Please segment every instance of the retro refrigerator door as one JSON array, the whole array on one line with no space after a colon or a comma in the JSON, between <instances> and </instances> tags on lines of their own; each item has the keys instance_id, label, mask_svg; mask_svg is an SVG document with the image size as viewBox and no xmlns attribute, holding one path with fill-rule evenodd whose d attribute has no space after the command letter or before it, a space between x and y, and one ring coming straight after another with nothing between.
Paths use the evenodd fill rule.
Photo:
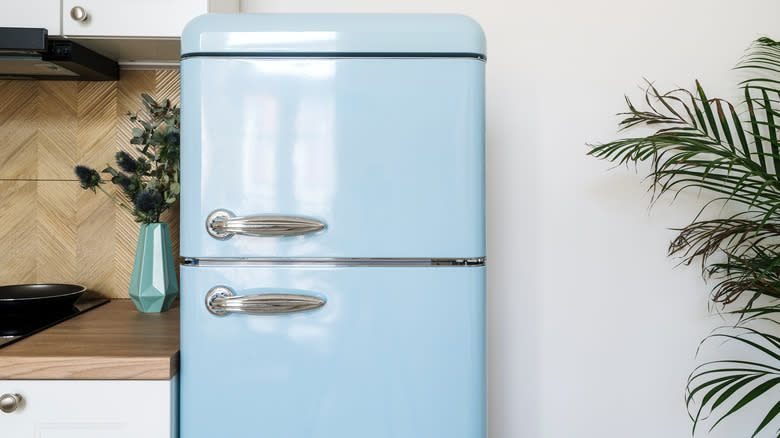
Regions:
<instances>
[{"instance_id":1,"label":"retro refrigerator door","mask_svg":"<svg viewBox=\"0 0 780 438\"><path fill-rule=\"evenodd\" d=\"M183 267L182 271L181 372L181 429L183 438L229 437L340 438L398 438L421 437L477 438L485 437L485 324L484 267L340 267ZM323 305L309 310L275 315L235 313L217 317L207 309L206 296L215 286L230 289L235 297L261 297L269 294L310 297ZM224 300L217 307L224 310Z\"/></svg>"},{"instance_id":2,"label":"retro refrigerator door","mask_svg":"<svg viewBox=\"0 0 780 438\"><path fill-rule=\"evenodd\" d=\"M484 62L473 58L285 58L193 57L182 61L182 145L182 176L183 188L181 209L183 257L328 257L381 258L420 257L443 258L484 256Z\"/></svg>"}]
</instances>

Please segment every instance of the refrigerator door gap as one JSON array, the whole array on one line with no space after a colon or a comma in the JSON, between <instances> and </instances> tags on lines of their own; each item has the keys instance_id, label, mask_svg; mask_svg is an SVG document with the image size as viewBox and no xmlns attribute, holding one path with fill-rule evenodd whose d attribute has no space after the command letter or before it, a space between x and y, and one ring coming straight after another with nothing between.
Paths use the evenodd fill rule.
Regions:
<instances>
[{"instance_id":1,"label":"refrigerator door gap","mask_svg":"<svg viewBox=\"0 0 780 438\"><path fill-rule=\"evenodd\" d=\"M257 266L309 266L332 267L347 266L400 267L473 266L484 266L486 262L485 257L471 258L350 258L250 258L240 257L238 258L185 258L185 265L224 266L246 265Z\"/></svg>"},{"instance_id":2,"label":"refrigerator door gap","mask_svg":"<svg viewBox=\"0 0 780 438\"><path fill-rule=\"evenodd\" d=\"M181 59L198 58L206 57L211 58L317 58L366 58L399 59L412 58L416 59L423 58L470 58L483 61L486 61L486 56L478 53L436 53L414 52L381 52L371 53L349 52L196 52L181 55Z\"/></svg>"}]
</instances>

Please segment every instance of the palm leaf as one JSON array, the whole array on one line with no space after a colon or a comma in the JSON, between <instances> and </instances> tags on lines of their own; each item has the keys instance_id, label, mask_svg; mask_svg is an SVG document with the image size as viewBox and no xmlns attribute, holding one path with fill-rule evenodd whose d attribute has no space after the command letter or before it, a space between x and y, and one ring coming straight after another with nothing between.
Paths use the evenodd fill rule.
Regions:
<instances>
[{"instance_id":1,"label":"palm leaf","mask_svg":"<svg viewBox=\"0 0 780 438\"><path fill-rule=\"evenodd\" d=\"M764 37L755 41L742 62L735 68L749 70L753 76L740 84L755 85L768 84L776 88L776 84L780 83L777 78L780 73L780 43Z\"/></svg>"},{"instance_id":2,"label":"palm leaf","mask_svg":"<svg viewBox=\"0 0 780 438\"><path fill-rule=\"evenodd\" d=\"M726 418L746 405L771 390L780 383L780 377L774 377L761 383L753 388L744 396L739 399L728 412L720 417L713 425L710 429L710 431ZM764 425L760 425L754 432L752 436L754 436L762 429ZM773 408L767 416L771 415Z\"/></svg>"},{"instance_id":3,"label":"palm leaf","mask_svg":"<svg viewBox=\"0 0 780 438\"><path fill-rule=\"evenodd\" d=\"M780 411L780 400L774 406L767 414L751 436L751 438L754 437L777 416Z\"/></svg>"},{"instance_id":4,"label":"palm leaf","mask_svg":"<svg viewBox=\"0 0 780 438\"><path fill-rule=\"evenodd\" d=\"M777 336L748 327L741 326L736 328L725 327L704 339L701 344L721 339L737 343L755 356L764 357L766 362L739 360L724 360L710 361L696 367L689 377L686 392L686 401L693 424L692 433L695 434L697 426L715 413L717 418L710 427L710 431L727 418L744 407L762 400L773 394L777 401L777 392L780 388L780 340ZM765 414L753 433L753 437L766 427L778 415L777 405L773 405ZM729 330L738 330L737 334L730 334Z\"/></svg>"},{"instance_id":5,"label":"palm leaf","mask_svg":"<svg viewBox=\"0 0 780 438\"><path fill-rule=\"evenodd\" d=\"M728 304L733 302L746 292L780 298L780 258L776 255L780 246L774 242L780 234L780 222L763 223L748 218L742 213L725 219L719 219L696 221L679 230L678 236L669 244L669 255L682 257L682 264L690 264L697 260L701 260L702 272L706 279L714 279L718 282L713 289L713 301ZM706 265L712 256L721 253L726 254L726 261Z\"/></svg>"},{"instance_id":6,"label":"palm leaf","mask_svg":"<svg viewBox=\"0 0 780 438\"><path fill-rule=\"evenodd\" d=\"M721 263L713 263L706 268L706 277L719 279L713 290L713 300L726 304L733 303L745 292L751 292L774 298L780 298L780 259L777 255L777 247L765 248L760 245L752 245L748 251L738 254L723 250L722 251L726 256L726 261Z\"/></svg>"},{"instance_id":7,"label":"palm leaf","mask_svg":"<svg viewBox=\"0 0 780 438\"><path fill-rule=\"evenodd\" d=\"M731 312L732 313L738 315L740 319L739 322L742 323L757 319L762 319L767 320L776 324L780 324L780 322L765 318L775 315L773 314L780 314L780 304L771 305L756 307L752 307L744 309L738 309Z\"/></svg>"},{"instance_id":8,"label":"palm leaf","mask_svg":"<svg viewBox=\"0 0 780 438\"><path fill-rule=\"evenodd\" d=\"M688 189L703 190L715 195L715 201L741 204L748 217L740 221L718 223L716 230L711 227L714 223L694 222L683 229L670 248L670 255L684 255L684 265L700 258L705 276L719 279L712 296L715 301L727 304L736 302L745 291L777 297L780 278L776 247L760 246L777 234L780 223L780 184L776 172L780 167L780 149L774 110L765 78L759 77L761 84L751 80L745 83L745 104L749 120L741 121L733 104L720 99L709 99L698 80L695 93L679 90L662 94L650 83L645 91L646 109L640 109L627 98L628 111L620 125L622 129L638 126L658 127L655 133L646 137L626 138L593 147L589 153L597 157L620 163L649 161L653 170L648 175L655 200L666 192L677 194ZM744 63L754 69L776 69L780 62L780 50L774 42L763 40L756 43L762 54L749 57ZM727 262L707 265L711 256L722 251L727 254Z\"/></svg>"},{"instance_id":9,"label":"palm leaf","mask_svg":"<svg viewBox=\"0 0 780 438\"><path fill-rule=\"evenodd\" d=\"M738 104L708 97L698 80L692 92L680 89L661 93L649 82L646 87L643 106L637 106L626 96L627 109L618 125L622 131L637 127L652 128L653 134L643 137L627 137L591 147L589 155L620 164L650 164L648 175L653 204L665 194L673 195L673 201L682 192L693 190L713 195L689 225L681 228L669 247L669 256L681 257L681 263L687 265L699 260L705 280L713 280L712 301L725 305L740 306L733 313L740 317L734 333L718 330L701 342L700 349L706 342L720 339L735 344L759 359L745 360L739 358L710 361L697 366L689 376L685 400L695 433L697 425L715 416L710 430L747 405L761 409L766 400L771 399L771 407L763 412L752 434L756 435L767 427L780 413L777 391L780 387L780 338L768 331L760 331L745 325L757 321L768 323L769 330L776 330L780 323L775 319L780 312L780 170L780 110L780 43L763 37L756 41L737 68L750 71L751 77L740 83L745 98ZM698 220L707 208L720 203L738 207L738 212L728 217Z\"/></svg>"}]
</instances>

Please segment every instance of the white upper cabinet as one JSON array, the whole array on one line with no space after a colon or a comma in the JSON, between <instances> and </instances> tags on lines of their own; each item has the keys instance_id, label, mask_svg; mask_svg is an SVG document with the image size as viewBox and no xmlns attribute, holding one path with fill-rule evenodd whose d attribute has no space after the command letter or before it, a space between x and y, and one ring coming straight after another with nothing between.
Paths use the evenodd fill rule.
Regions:
<instances>
[{"instance_id":1,"label":"white upper cabinet","mask_svg":"<svg viewBox=\"0 0 780 438\"><path fill-rule=\"evenodd\" d=\"M60 35L60 4L61 0L25 0L21 2L17 1L5 1L0 1L0 27L16 27L43 28L47 29L50 35Z\"/></svg>"},{"instance_id":2,"label":"white upper cabinet","mask_svg":"<svg viewBox=\"0 0 780 438\"><path fill-rule=\"evenodd\" d=\"M20 1L0 0L0 27L16 27L47 28L49 36L63 36L120 63L142 65L149 68L166 67L178 65L179 57L179 42L184 26L195 17L208 13L239 13L239 0L24 0Z\"/></svg>"},{"instance_id":3,"label":"white upper cabinet","mask_svg":"<svg viewBox=\"0 0 780 438\"><path fill-rule=\"evenodd\" d=\"M179 38L187 22L199 15L211 12L239 12L239 0L71 0L62 0L62 34L67 37L88 37L169 38Z\"/></svg>"}]
</instances>

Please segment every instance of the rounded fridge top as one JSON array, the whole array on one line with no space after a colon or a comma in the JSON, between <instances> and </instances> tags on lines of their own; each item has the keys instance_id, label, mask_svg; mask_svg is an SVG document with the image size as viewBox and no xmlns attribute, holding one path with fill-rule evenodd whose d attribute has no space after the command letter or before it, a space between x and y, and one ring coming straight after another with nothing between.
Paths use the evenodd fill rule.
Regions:
<instances>
[{"instance_id":1,"label":"rounded fridge top","mask_svg":"<svg viewBox=\"0 0 780 438\"><path fill-rule=\"evenodd\" d=\"M207 14L195 18L184 28L181 46L182 56L257 55L269 55L274 56L282 54L317 55L391 54L396 56L435 55L467 56L484 59L486 54L484 33L478 23L467 16L454 14Z\"/></svg>"}]
</instances>

